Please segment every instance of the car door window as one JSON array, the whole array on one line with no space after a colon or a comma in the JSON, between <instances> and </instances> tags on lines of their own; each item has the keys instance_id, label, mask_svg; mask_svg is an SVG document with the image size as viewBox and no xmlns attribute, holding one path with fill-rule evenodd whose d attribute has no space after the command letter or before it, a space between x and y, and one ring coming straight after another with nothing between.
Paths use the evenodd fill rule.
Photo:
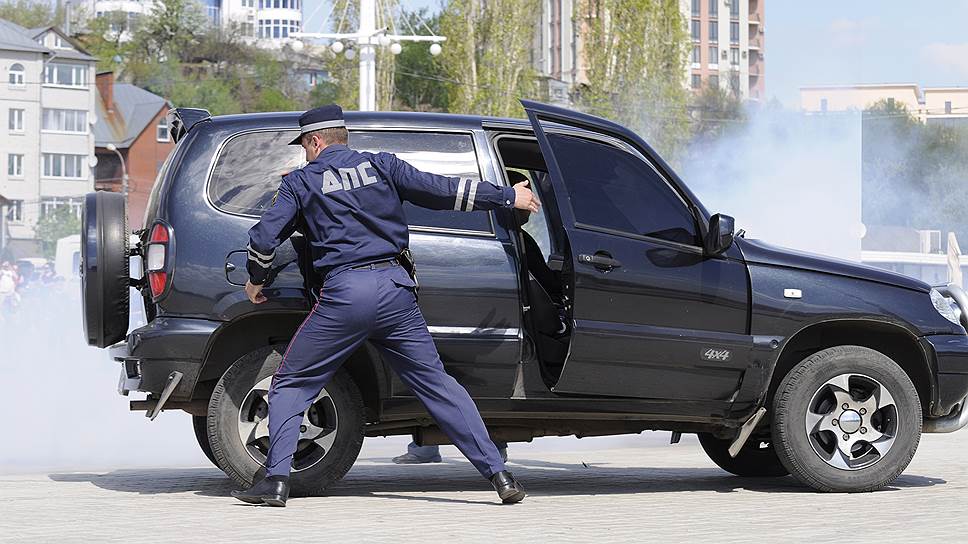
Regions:
<instances>
[{"instance_id":1,"label":"car door window","mask_svg":"<svg viewBox=\"0 0 968 544\"><path fill-rule=\"evenodd\" d=\"M246 215L261 216L278 188L281 174L305 165L305 156L302 147L286 145L296 136L296 131L261 131L238 135L226 142L216 162L209 188L209 196L216 207L224 211ZM395 131L349 131L349 146L354 149L373 152L386 151L394 154L421 170L437 174L481 180L480 173L471 135L458 133L411 132ZM421 228L453 229L493 234L490 216L486 211L463 212L450 210L444 211L429 210L404 202L404 210L410 226Z\"/></svg>"},{"instance_id":2,"label":"car door window","mask_svg":"<svg viewBox=\"0 0 968 544\"><path fill-rule=\"evenodd\" d=\"M605 142L564 134L549 133L548 138L563 178L577 226L608 230L616 233L657 238L684 244L697 245L697 232L693 216L681 199L650 164L630 152Z\"/></svg>"}]
</instances>

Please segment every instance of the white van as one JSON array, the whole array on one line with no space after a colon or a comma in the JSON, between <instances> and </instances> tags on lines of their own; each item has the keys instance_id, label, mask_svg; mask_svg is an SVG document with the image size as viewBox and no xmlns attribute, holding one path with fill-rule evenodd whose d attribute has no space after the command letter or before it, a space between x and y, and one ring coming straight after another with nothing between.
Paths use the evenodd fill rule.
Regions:
<instances>
[{"instance_id":1,"label":"white van","mask_svg":"<svg viewBox=\"0 0 968 544\"><path fill-rule=\"evenodd\" d=\"M80 234L75 234L57 240L55 256L55 273L58 278L69 279L74 279L79 278L80 256Z\"/></svg>"}]
</instances>

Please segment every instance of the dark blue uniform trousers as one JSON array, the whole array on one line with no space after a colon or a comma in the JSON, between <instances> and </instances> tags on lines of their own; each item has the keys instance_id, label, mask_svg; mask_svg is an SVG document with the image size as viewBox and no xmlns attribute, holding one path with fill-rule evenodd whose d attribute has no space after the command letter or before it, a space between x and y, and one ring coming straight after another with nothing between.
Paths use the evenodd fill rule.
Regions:
<instances>
[{"instance_id":1,"label":"dark blue uniform trousers","mask_svg":"<svg viewBox=\"0 0 968 544\"><path fill-rule=\"evenodd\" d=\"M441 429L486 478L505 469L501 456L491 440L478 411L466 390L445 371L413 292L413 281L401 266L395 265L377 269L351 269L340 272L326 279L319 301L294 336L272 381L269 393L269 424L270 444L266 464L266 476L289 474L300 431L303 414L348 357L367 339L372 343L384 359L425 406Z\"/></svg>"}]
</instances>

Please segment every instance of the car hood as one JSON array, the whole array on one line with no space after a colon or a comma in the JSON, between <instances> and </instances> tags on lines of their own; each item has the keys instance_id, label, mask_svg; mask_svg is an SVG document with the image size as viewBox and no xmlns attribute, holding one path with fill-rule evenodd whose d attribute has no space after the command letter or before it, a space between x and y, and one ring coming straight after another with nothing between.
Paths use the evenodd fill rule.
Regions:
<instances>
[{"instance_id":1,"label":"car hood","mask_svg":"<svg viewBox=\"0 0 968 544\"><path fill-rule=\"evenodd\" d=\"M896 273L848 261L775 246L759 240L744 239L740 238L737 242L747 263L793 268L860 279L919 291L928 292L931 286L923 281Z\"/></svg>"}]
</instances>

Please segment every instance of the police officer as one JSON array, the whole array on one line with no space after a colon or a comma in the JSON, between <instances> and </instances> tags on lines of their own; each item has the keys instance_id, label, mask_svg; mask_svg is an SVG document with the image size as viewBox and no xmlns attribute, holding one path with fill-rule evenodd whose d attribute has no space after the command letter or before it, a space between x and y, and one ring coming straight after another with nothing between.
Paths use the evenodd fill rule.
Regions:
<instances>
[{"instance_id":1,"label":"police officer","mask_svg":"<svg viewBox=\"0 0 968 544\"><path fill-rule=\"evenodd\" d=\"M382 357L418 397L447 436L494 487L503 503L520 502L526 494L507 469L467 391L446 373L416 301L413 280L399 262L400 253L408 247L408 229L402 207L403 199L426 208L464 211L514 208L536 212L539 204L525 182L508 188L473 180L435 175L420 171L392 154L359 152L349 149L342 109L336 104L308 110L298 119L302 134L289 145L302 144L309 164L284 176L271 206L249 232L246 296L256 305L267 300L261 292L273 259L275 248L290 237L301 217L313 247L313 267L325 278L318 302L294 335L272 380L268 396L270 444L266 461L266 478L244 491L234 491L231 495L245 502L284 506L289 494L289 474L304 412L346 359L367 339L373 344Z\"/></svg>"}]
</instances>

